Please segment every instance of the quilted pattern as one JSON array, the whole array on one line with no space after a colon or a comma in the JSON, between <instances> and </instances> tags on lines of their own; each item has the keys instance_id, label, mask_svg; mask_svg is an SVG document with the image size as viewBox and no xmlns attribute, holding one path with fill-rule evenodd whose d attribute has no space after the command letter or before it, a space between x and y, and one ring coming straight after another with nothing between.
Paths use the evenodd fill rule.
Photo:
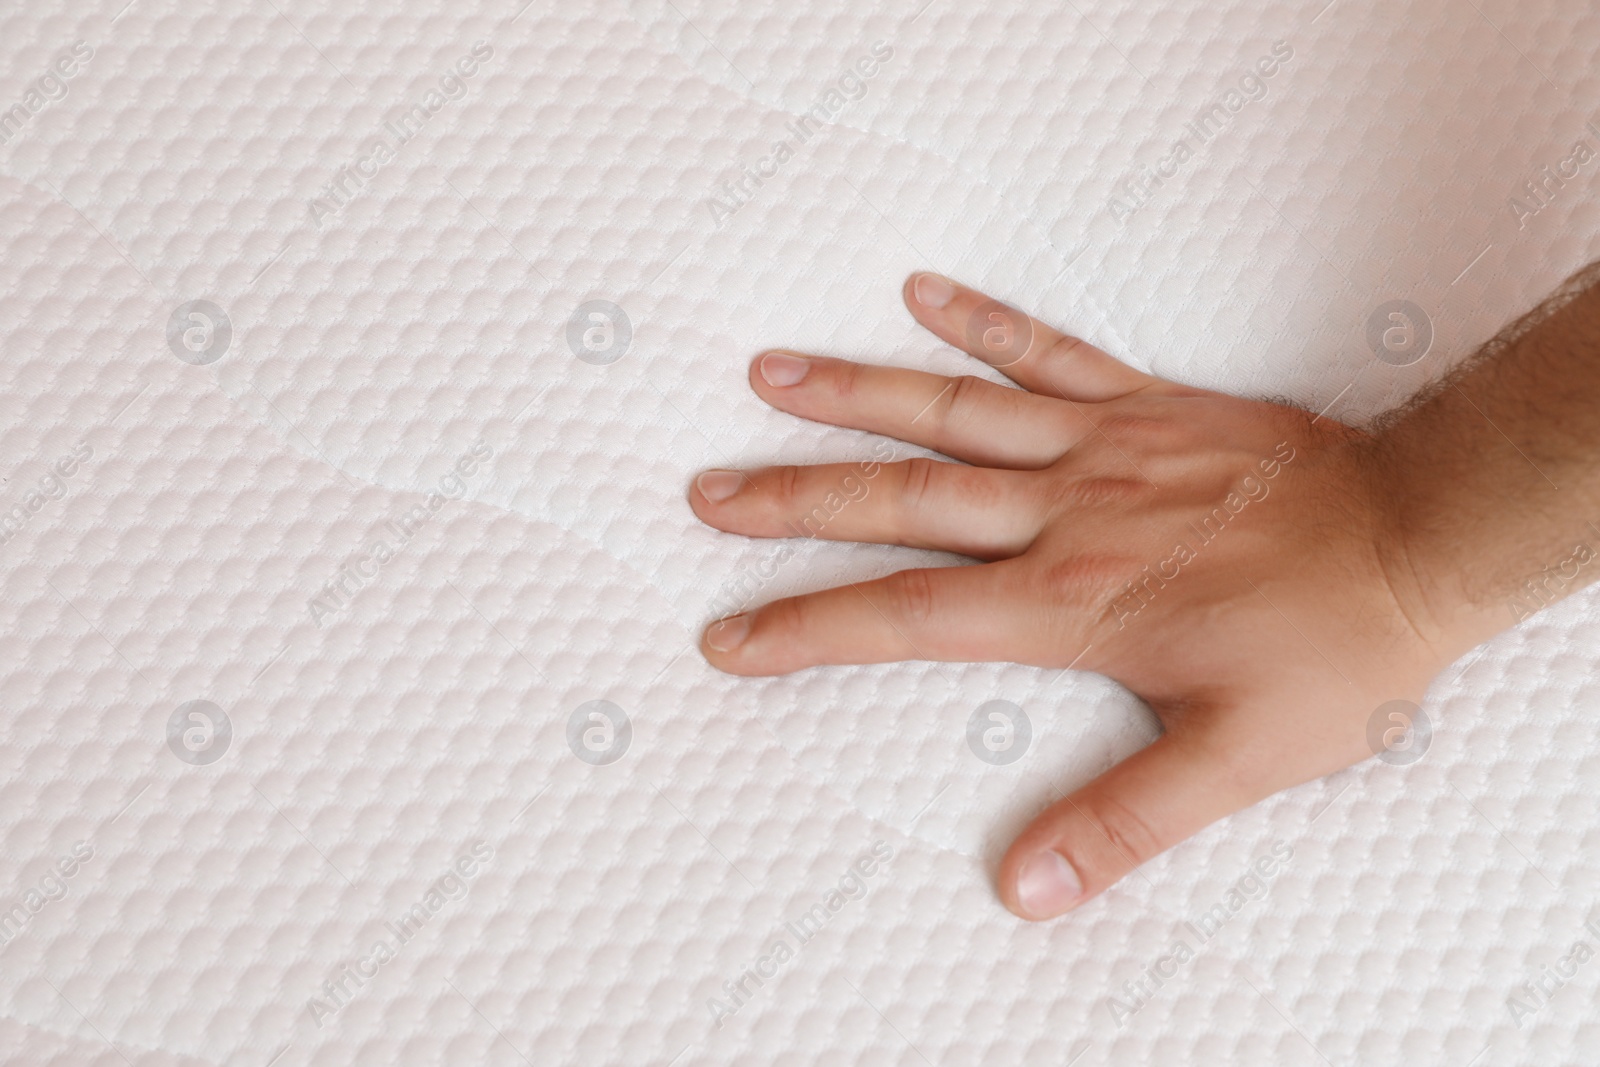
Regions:
<instances>
[{"instance_id":1,"label":"quilted pattern","mask_svg":"<svg viewBox=\"0 0 1600 1067\"><path fill-rule=\"evenodd\" d=\"M1006 3L680 0L447 4L41 0L0 13L0 641L0 833L6 860L0 910L0 1057L17 1064L1285 1064L1580 1064L1600 1045L1600 962L1535 995L1579 939L1600 946L1597 707L1600 594L1579 595L1474 652L1429 693L1432 748L1410 767L1373 762L1287 793L1206 830L1063 923L1019 925L994 902L989 880L1000 850L1031 813L1153 737L1149 712L1104 678L1010 666L890 665L740 682L711 672L692 649L696 628L726 607L939 558L882 547L745 542L695 524L683 488L704 465L850 458L891 444L765 411L744 386L747 356L772 343L947 370L971 368L911 326L897 299L906 272L931 267L983 286L1160 373L1247 394L1288 396L1360 421L1410 393L1600 250L1594 164L1528 214L1511 201L1581 138L1600 146L1600 15L1581 4L1500 0ZM1026 709L1034 740L1023 760L992 766L967 748L971 714L996 699ZM1429 315L1433 349L1419 362L1375 359L1366 334L1373 309L1401 299ZM619 307L631 334L614 360L575 357L568 324L595 300ZM1175 937L1214 922L1196 956L1162 978ZM1287 854L1258 893L1238 889L1259 856ZM1219 101L1228 118L1201 136L1188 127Z\"/></svg>"}]
</instances>

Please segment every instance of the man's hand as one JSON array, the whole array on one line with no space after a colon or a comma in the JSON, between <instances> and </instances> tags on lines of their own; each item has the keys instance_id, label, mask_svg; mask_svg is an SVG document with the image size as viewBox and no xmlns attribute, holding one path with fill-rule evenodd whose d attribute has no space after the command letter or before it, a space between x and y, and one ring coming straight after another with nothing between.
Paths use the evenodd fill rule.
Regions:
<instances>
[{"instance_id":1,"label":"man's hand","mask_svg":"<svg viewBox=\"0 0 1600 1067\"><path fill-rule=\"evenodd\" d=\"M1102 672L1150 704L1165 728L1159 740L1041 814L1010 848L999 871L999 894L1010 909L1029 920L1053 917L1099 893L1138 865L1214 821L1276 792L1372 756L1368 720L1389 700L1419 701L1434 674L1494 628L1477 604L1430 583L1424 548L1405 520L1422 502L1397 499L1398 470L1416 468L1388 442L1298 409L1190 388L1142 374L1089 345L936 275L908 279L905 298L916 319L937 336L997 368L1023 388L782 352L760 355L751 366L751 386L769 404L804 418L880 433L937 450L960 464L916 459L881 466L852 464L704 473L690 496L698 517L724 531L763 537L809 536L943 549L986 561L979 565L904 571L876 581L782 600L709 626L702 647L713 666L737 674L769 676L819 665L908 660L1001 661ZM829 495L849 501L811 521Z\"/></svg>"}]
</instances>

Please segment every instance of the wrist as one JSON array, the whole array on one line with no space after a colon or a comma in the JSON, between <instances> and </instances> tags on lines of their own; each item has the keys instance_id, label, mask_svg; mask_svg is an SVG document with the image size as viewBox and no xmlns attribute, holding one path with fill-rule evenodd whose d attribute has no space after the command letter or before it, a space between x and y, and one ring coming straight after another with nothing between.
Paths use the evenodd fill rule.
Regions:
<instances>
[{"instance_id":1,"label":"wrist","mask_svg":"<svg viewBox=\"0 0 1600 1067\"><path fill-rule=\"evenodd\" d=\"M1366 441L1363 465L1378 517L1375 538L1381 565L1401 604L1424 638L1456 656L1600 577L1600 509L1586 506L1594 500L1593 485L1546 462L1545 468L1563 479L1561 489L1486 414L1492 392L1484 382L1468 379L1443 388Z\"/></svg>"},{"instance_id":2,"label":"wrist","mask_svg":"<svg viewBox=\"0 0 1600 1067\"><path fill-rule=\"evenodd\" d=\"M1516 622L1500 595L1507 558L1500 550L1509 529L1484 508L1474 506L1473 497L1456 491L1438 493L1439 480L1450 475L1435 462L1436 439L1404 420L1364 442L1360 464L1374 508L1374 548L1381 571L1393 597L1424 643L1437 652L1441 667Z\"/></svg>"}]
</instances>

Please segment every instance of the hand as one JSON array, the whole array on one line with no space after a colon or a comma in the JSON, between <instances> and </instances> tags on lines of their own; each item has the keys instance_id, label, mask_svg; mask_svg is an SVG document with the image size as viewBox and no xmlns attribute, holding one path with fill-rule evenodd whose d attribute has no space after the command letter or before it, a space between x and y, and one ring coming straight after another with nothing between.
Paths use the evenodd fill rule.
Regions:
<instances>
[{"instance_id":1,"label":"hand","mask_svg":"<svg viewBox=\"0 0 1600 1067\"><path fill-rule=\"evenodd\" d=\"M949 550L988 561L982 565L909 570L875 581L782 600L711 625L702 642L710 663L736 675L780 674L817 665L905 660L1004 661L1103 672L1147 701L1165 728L1156 742L1041 814L1008 851L999 871L999 894L1010 909L1030 920L1055 916L1099 893L1141 863L1224 816L1278 791L1369 757L1368 720L1388 700L1418 700L1444 655L1409 614L1386 574L1384 509L1363 433L1297 409L1189 388L1138 372L1091 346L934 275L909 279L905 298L915 318L938 337L995 366L1023 388L777 351L752 363L751 386L770 405L805 418L889 435L962 460L784 467L701 474L690 501L700 519L721 530L761 537L811 536ZM817 510L831 492L843 508Z\"/></svg>"}]
</instances>

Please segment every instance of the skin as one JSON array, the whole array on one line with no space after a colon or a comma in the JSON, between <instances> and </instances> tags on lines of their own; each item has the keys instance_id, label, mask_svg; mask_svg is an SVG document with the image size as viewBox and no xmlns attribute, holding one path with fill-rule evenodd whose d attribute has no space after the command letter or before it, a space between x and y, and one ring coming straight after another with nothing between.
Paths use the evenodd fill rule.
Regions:
<instances>
[{"instance_id":1,"label":"skin","mask_svg":"<svg viewBox=\"0 0 1600 1067\"><path fill-rule=\"evenodd\" d=\"M1600 482L1593 459L1600 446L1600 306L1592 277L1578 276L1548 307L1516 324L1443 384L1367 432L1285 405L1228 396L1148 376L1081 341L936 275L913 275L903 293L914 318L939 338L998 368L1019 387L792 353L764 353L751 364L750 385L767 404L805 419L871 431L930 448L952 459L705 472L689 493L694 513L716 529L756 537L810 536L951 550L981 564L903 571L872 582L777 601L709 626L701 648L714 667L739 675L775 675L817 666L910 660L1003 661L1104 673L1147 701L1165 730L1158 740L1039 815L1010 847L996 875L1000 900L1023 919L1048 919L1083 904L1147 860L1215 821L1280 791L1374 756L1369 723L1390 700L1421 702L1431 678L1469 649L1517 620L1506 602L1523 580L1572 555L1579 541L1600 545ZM827 522L804 525L824 498L864 484ZM1551 593L1568 594L1600 572L1598 561Z\"/></svg>"}]
</instances>

